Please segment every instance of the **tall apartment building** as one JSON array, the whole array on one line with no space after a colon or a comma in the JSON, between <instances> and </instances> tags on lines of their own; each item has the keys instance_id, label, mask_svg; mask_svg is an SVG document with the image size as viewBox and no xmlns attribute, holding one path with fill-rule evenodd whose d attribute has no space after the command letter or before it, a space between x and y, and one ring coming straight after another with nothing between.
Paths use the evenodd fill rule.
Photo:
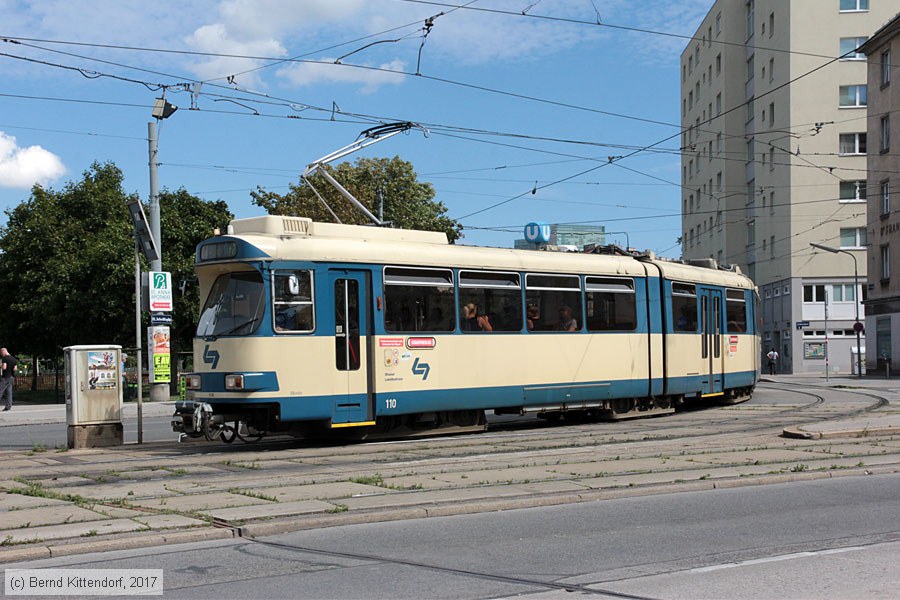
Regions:
<instances>
[{"instance_id":1,"label":"tall apartment building","mask_svg":"<svg viewBox=\"0 0 900 600\"><path fill-rule=\"evenodd\" d=\"M882 371L887 360L893 369L900 368L900 272L900 203L897 199L900 189L900 162L897 158L900 141L900 77L895 65L900 65L900 13L873 34L861 49L868 57L869 112L868 125L868 188L871 192L868 199L869 229L868 276L868 296L866 304L866 322L870 348L867 354L868 366Z\"/></svg>"},{"instance_id":2,"label":"tall apartment building","mask_svg":"<svg viewBox=\"0 0 900 600\"><path fill-rule=\"evenodd\" d=\"M784 372L823 372L828 361L831 372L849 373L855 364L856 335L853 329L858 310L862 321L866 266L867 227L866 208L867 96L865 55L855 49L896 12L895 0L716 0L681 56L682 136L683 258L713 258L723 264L736 264L756 282L759 290L763 354L773 347L780 352ZM811 242L844 252L834 253L810 247ZM858 286L854 276L854 261L858 264Z\"/></svg>"}]
</instances>

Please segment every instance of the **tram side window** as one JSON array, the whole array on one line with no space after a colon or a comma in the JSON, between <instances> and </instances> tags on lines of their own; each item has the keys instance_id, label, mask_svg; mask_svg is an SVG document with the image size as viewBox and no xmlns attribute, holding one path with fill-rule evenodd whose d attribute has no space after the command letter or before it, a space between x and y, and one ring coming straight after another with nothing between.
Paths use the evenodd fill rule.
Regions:
<instances>
[{"instance_id":1,"label":"tram side window","mask_svg":"<svg viewBox=\"0 0 900 600\"><path fill-rule=\"evenodd\" d=\"M535 331L580 331L582 327L581 278L577 275L549 275L528 273L526 277L526 301L529 329Z\"/></svg>"},{"instance_id":2,"label":"tram side window","mask_svg":"<svg viewBox=\"0 0 900 600\"><path fill-rule=\"evenodd\" d=\"M201 311L196 336L201 337L231 335L248 335L254 333L258 328L265 309L265 296L262 276L256 271L225 273L216 279Z\"/></svg>"},{"instance_id":3,"label":"tram side window","mask_svg":"<svg viewBox=\"0 0 900 600\"><path fill-rule=\"evenodd\" d=\"M384 267L384 307L385 329L390 332L403 333L434 332L447 332L455 330L453 274L450 269L436 269L393 267Z\"/></svg>"},{"instance_id":4,"label":"tram side window","mask_svg":"<svg viewBox=\"0 0 900 600\"><path fill-rule=\"evenodd\" d=\"M310 332L314 331L313 286L311 270L277 270L272 275L272 289L274 324L275 330L282 333L289 332Z\"/></svg>"},{"instance_id":5,"label":"tram side window","mask_svg":"<svg viewBox=\"0 0 900 600\"><path fill-rule=\"evenodd\" d=\"M742 290L736 290L728 289L726 292L726 309L727 329L729 333L747 332L747 310L745 292Z\"/></svg>"},{"instance_id":6,"label":"tram side window","mask_svg":"<svg viewBox=\"0 0 900 600\"><path fill-rule=\"evenodd\" d=\"M632 331L636 329L636 299L633 279L586 277L585 284L586 322L588 331Z\"/></svg>"},{"instance_id":7,"label":"tram side window","mask_svg":"<svg viewBox=\"0 0 900 600\"><path fill-rule=\"evenodd\" d=\"M671 298L672 310L672 316L674 320L674 330L684 332L696 332L698 327L697 310L697 297L696 286L692 284L674 283L673 281Z\"/></svg>"},{"instance_id":8,"label":"tram side window","mask_svg":"<svg viewBox=\"0 0 900 600\"><path fill-rule=\"evenodd\" d=\"M477 271L461 271L459 273L459 299L460 329L465 332L500 331L510 332L522 330L523 325L520 275L516 273L508 273Z\"/></svg>"}]
</instances>

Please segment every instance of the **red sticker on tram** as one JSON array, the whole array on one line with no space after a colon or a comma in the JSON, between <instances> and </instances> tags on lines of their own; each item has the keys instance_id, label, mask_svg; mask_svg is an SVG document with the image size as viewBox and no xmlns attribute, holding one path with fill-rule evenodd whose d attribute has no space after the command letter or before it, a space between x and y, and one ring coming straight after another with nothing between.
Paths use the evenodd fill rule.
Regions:
<instances>
[{"instance_id":1,"label":"red sticker on tram","mask_svg":"<svg viewBox=\"0 0 900 600\"><path fill-rule=\"evenodd\" d=\"M379 347L403 347L403 338L383 338L379 340Z\"/></svg>"},{"instance_id":2,"label":"red sticker on tram","mask_svg":"<svg viewBox=\"0 0 900 600\"><path fill-rule=\"evenodd\" d=\"M408 349L433 349L436 345L436 339L433 337L411 337L407 338L406 345Z\"/></svg>"},{"instance_id":3,"label":"red sticker on tram","mask_svg":"<svg viewBox=\"0 0 900 600\"><path fill-rule=\"evenodd\" d=\"M730 336L730 344L737 344L739 339L738 336Z\"/></svg>"}]
</instances>

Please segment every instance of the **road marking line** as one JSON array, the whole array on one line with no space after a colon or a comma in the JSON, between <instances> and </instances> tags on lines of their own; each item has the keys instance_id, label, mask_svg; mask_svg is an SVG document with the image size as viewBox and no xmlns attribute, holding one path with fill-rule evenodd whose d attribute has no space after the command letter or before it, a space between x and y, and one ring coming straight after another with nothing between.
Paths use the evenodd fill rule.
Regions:
<instances>
[{"instance_id":1,"label":"road marking line","mask_svg":"<svg viewBox=\"0 0 900 600\"><path fill-rule=\"evenodd\" d=\"M732 568L760 564L784 561L799 558L837 554L861 550L865 547L848 547L814 552L802 552L757 559L750 560L733 563L727 563L700 568L692 569L689 573L703 573Z\"/></svg>"}]
</instances>

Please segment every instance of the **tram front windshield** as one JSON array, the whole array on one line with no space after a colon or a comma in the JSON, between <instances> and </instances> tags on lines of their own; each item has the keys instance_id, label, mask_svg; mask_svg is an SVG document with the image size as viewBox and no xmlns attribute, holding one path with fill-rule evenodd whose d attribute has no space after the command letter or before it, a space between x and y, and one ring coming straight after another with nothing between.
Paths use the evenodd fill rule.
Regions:
<instances>
[{"instance_id":1,"label":"tram front windshield","mask_svg":"<svg viewBox=\"0 0 900 600\"><path fill-rule=\"evenodd\" d=\"M248 272L227 273L218 277L213 286L201 312L196 335L200 337L213 337L227 335L248 335L254 333L260 325L265 305L265 296L262 278L259 272Z\"/></svg>"}]
</instances>

